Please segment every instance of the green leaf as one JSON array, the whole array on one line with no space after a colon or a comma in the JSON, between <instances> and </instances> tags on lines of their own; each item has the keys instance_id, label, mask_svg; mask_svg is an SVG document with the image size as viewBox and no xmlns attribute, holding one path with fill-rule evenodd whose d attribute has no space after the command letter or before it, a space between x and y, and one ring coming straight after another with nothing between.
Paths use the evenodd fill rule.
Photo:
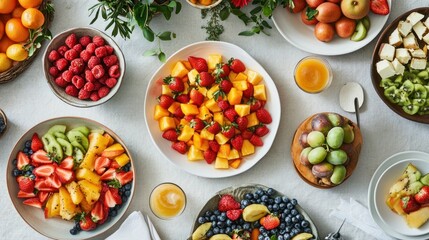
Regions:
<instances>
[{"instance_id":1,"label":"green leaf","mask_svg":"<svg viewBox=\"0 0 429 240\"><path fill-rule=\"evenodd\" d=\"M254 35L254 32L252 31L244 31L242 32L241 32L237 35L244 36L250 36Z\"/></svg>"},{"instance_id":2,"label":"green leaf","mask_svg":"<svg viewBox=\"0 0 429 240\"><path fill-rule=\"evenodd\" d=\"M229 17L230 13L229 9L226 7L225 7L219 12L219 16L222 21L226 20Z\"/></svg>"},{"instance_id":3,"label":"green leaf","mask_svg":"<svg viewBox=\"0 0 429 240\"><path fill-rule=\"evenodd\" d=\"M166 20L169 20L171 17L171 12L170 8L166 7L168 6L163 5L162 7L161 5L159 9L164 16Z\"/></svg>"},{"instance_id":4,"label":"green leaf","mask_svg":"<svg viewBox=\"0 0 429 240\"><path fill-rule=\"evenodd\" d=\"M258 13L263 9L261 8L263 7L260 6L256 7L252 10L250 12L251 15L254 15Z\"/></svg>"},{"instance_id":5,"label":"green leaf","mask_svg":"<svg viewBox=\"0 0 429 240\"><path fill-rule=\"evenodd\" d=\"M159 53L158 52L156 49L149 49L151 50L146 50L143 54L143 56L153 56Z\"/></svg>"},{"instance_id":6,"label":"green leaf","mask_svg":"<svg viewBox=\"0 0 429 240\"><path fill-rule=\"evenodd\" d=\"M306 14L307 20L313 20L318 13L318 10L314 9L312 9L309 7L307 7L306 10Z\"/></svg>"},{"instance_id":7,"label":"green leaf","mask_svg":"<svg viewBox=\"0 0 429 240\"><path fill-rule=\"evenodd\" d=\"M145 27L143 29L142 28L143 34L145 38L146 39L151 42L155 41L154 40L155 35L153 31L148 27Z\"/></svg>"},{"instance_id":8,"label":"green leaf","mask_svg":"<svg viewBox=\"0 0 429 240\"><path fill-rule=\"evenodd\" d=\"M102 7L104 8L101 8L101 12L103 19L107 19L107 15L106 8Z\"/></svg>"},{"instance_id":9,"label":"green leaf","mask_svg":"<svg viewBox=\"0 0 429 240\"><path fill-rule=\"evenodd\" d=\"M90 21L91 26L98 18L100 10L100 8L97 9L99 10L97 10L95 15L91 22ZM92 15L92 11L91 14L89 15Z\"/></svg>"},{"instance_id":10,"label":"green leaf","mask_svg":"<svg viewBox=\"0 0 429 240\"><path fill-rule=\"evenodd\" d=\"M170 1L170 2L167 6L171 8L175 8L177 4L175 1Z\"/></svg>"},{"instance_id":11,"label":"green leaf","mask_svg":"<svg viewBox=\"0 0 429 240\"><path fill-rule=\"evenodd\" d=\"M269 23L267 21L263 20L262 23L263 26L267 28L272 29L271 25L269 25Z\"/></svg>"},{"instance_id":12,"label":"green leaf","mask_svg":"<svg viewBox=\"0 0 429 240\"><path fill-rule=\"evenodd\" d=\"M158 55L158 57L159 61L164 62L166 61L166 57L165 53L161 51Z\"/></svg>"},{"instance_id":13,"label":"green leaf","mask_svg":"<svg viewBox=\"0 0 429 240\"><path fill-rule=\"evenodd\" d=\"M272 15L273 9L272 10L269 6L265 5L263 8L263 12L264 16L268 17Z\"/></svg>"},{"instance_id":14,"label":"green leaf","mask_svg":"<svg viewBox=\"0 0 429 240\"><path fill-rule=\"evenodd\" d=\"M171 37L172 33L170 31L166 31L158 35L158 38L164 41L167 41L172 39Z\"/></svg>"},{"instance_id":15,"label":"green leaf","mask_svg":"<svg viewBox=\"0 0 429 240\"><path fill-rule=\"evenodd\" d=\"M253 28L252 26L252 32L259 34L261 30L262 29L258 26L254 26Z\"/></svg>"},{"instance_id":16,"label":"green leaf","mask_svg":"<svg viewBox=\"0 0 429 240\"><path fill-rule=\"evenodd\" d=\"M175 14L177 14L181 11L182 5L180 2L177 2L176 6L177 4Z\"/></svg>"}]
</instances>

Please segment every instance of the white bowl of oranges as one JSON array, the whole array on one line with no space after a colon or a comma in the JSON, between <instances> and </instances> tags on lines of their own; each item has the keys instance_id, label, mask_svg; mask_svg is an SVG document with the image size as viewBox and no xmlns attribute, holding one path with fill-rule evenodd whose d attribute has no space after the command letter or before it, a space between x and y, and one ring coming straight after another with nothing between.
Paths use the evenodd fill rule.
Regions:
<instances>
[{"instance_id":1,"label":"white bowl of oranges","mask_svg":"<svg viewBox=\"0 0 429 240\"><path fill-rule=\"evenodd\" d=\"M253 58L240 48L230 43L205 41L196 43L183 48L171 56L167 61L153 76L147 88L145 103L145 113L146 123L153 142L164 156L180 168L194 175L211 178L218 178L236 175L249 169L257 163L269 150L274 140L279 125L281 108L280 101L276 86L268 74Z\"/></svg>"}]
</instances>

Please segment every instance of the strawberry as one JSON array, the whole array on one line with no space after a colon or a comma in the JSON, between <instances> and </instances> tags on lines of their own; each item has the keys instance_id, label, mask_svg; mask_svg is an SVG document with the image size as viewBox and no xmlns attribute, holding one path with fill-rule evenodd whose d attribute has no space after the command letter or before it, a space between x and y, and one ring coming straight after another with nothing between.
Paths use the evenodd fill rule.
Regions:
<instances>
[{"instance_id":1,"label":"strawberry","mask_svg":"<svg viewBox=\"0 0 429 240\"><path fill-rule=\"evenodd\" d=\"M190 123L195 117L194 115L186 115L183 119Z\"/></svg>"},{"instance_id":2,"label":"strawberry","mask_svg":"<svg viewBox=\"0 0 429 240\"><path fill-rule=\"evenodd\" d=\"M235 121L237 125L237 127L239 130L243 132L244 131L247 129L248 121L249 120L245 117L238 117Z\"/></svg>"},{"instance_id":3,"label":"strawberry","mask_svg":"<svg viewBox=\"0 0 429 240\"><path fill-rule=\"evenodd\" d=\"M243 210L241 209L235 209L233 210L228 210L226 213L227 218L231 220L232 221L234 221L240 218L241 215Z\"/></svg>"},{"instance_id":4,"label":"strawberry","mask_svg":"<svg viewBox=\"0 0 429 240\"><path fill-rule=\"evenodd\" d=\"M37 165L47 164L51 164L52 162L53 161L49 158L47 153L43 150L39 150L35 152L31 155L32 164Z\"/></svg>"},{"instance_id":5,"label":"strawberry","mask_svg":"<svg viewBox=\"0 0 429 240\"><path fill-rule=\"evenodd\" d=\"M185 154L187 151L187 146L185 142L181 141L177 142L175 142L172 144L172 148L178 152L182 154Z\"/></svg>"},{"instance_id":6,"label":"strawberry","mask_svg":"<svg viewBox=\"0 0 429 240\"><path fill-rule=\"evenodd\" d=\"M35 132L32 137L31 144L31 150L32 148L33 152L36 152L38 150L43 149L43 143L38 136L37 132L36 134Z\"/></svg>"},{"instance_id":7,"label":"strawberry","mask_svg":"<svg viewBox=\"0 0 429 240\"><path fill-rule=\"evenodd\" d=\"M70 182L74 180L75 178L75 172L73 170L65 169L58 167L54 169L56 170L55 171L56 175L60 181L61 183L65 184Z\"/></svg>"},{"instance_id":8,"label":"strawberry","mask_svg":"<svg viewBox=\"0 0 429 240\"><path fill-rule=\"evenodd\" d=\"M210 133L215 134L219 133L221 131L221 127L219 123L214 121L213 121L207 126L206 127L207 129Z\"/></svg>"},{"instance_id":9,"label":"strawberry","mask_svg":"<svg viewBox=\"0 0 429 240\"><path fill-rule=\"evenodd\" d=\"M247 89L243 91L243 97L249 98L253 97L254 92L254 88L253 84L252 84L248 82L247 83Z\"/></svg>"},{"instance_id":10,"label":"strawberry","mask_svg":"<svg viewBox=\"0 0 429 240\"><path fill-rule=\"evenodd\" d=\"M243 138L241 135L239 135L235 136L232 140L231 138L231 144L233 148L239 151L242 149L244 139Z\"/></svg>"},{"instance_id":11,"label":"strawberry","mask_svg":"<svg viewBox=\"0 0 429 240\"><path fill-rule=\"evenodd\" d=\"M192 89L189 94L190 99L192 102L193 103L197 105L197 106L201 106L203 104L205 96L204 98L204 95L202 93L195 89Z\"/></svg>"},{"instance_id":12,"label":"strawberry","mask_svg":"<svg viewBox=\"0 0 429 240\"><path fill-rule=\"evenodd\" d=\"M208 164L210 164L214 161L215 161L217 154L210 148L205 151L204 151L203 155L205 160Z\"/></svg>"},{"instance_id":13,"label":"strawberry","mask_svg":"<svg viewBox=\"0 0 429 240\"><path fill-rule=\"evenodd\" d=\"M18 198L32 198L37 196L33 193L35 192L25 192L21 190L20 189L17 195Z\"/></svg>"},{"instance_id":14,"label":"strawberry","mask_svg":"<svg viewBox=\"0 0 429 240\"><path fill-rule=\"evenodd\" d=\"M410 196L406 196L401 198L401 206L405 213L409 213L417 210L420 209L420 205L416 200L414 197Z\"/></svg>"},{"instance_id":15,"label":"strawberry","mask_svg":"<svg viewBox=\"0 0 429 240\"><path fill-rule=\"evenodd\" d=\"M255 134L248 140L255 146L263 146L263 142L260 137Z\"/></svg>"},{"instance_id":16,"label":"strawberry","mask_svg":"<svg viewBox=\"0 0 429 240\"><path fill-rule=\"evenodd\" d=\"M84 215L84 216L79 222L80 228L84 231L88 231L92 230L96 228L96 223L93 222L90 216L91 215Z\"/></svg>"},{"instance_id":17,"label":"strawberry","mask_svg":"<svg viewBox=\"0 0 429 240\"><path fill-rule=\"evenodd\" d=\"M198 118L195 118L190 121L190 126L195 129L193 130L200 131L203 129L204 129L205 125L204 121Z\"/></svg>"},{"instance_id":18,"label":"strawberry","mask_svg":"<svg viewBox=\"0 0 429 240\"><path fill-rule=\"evenodd\" d=\"M30 198L23 201L23 203L29 206L35 207L38 208L42 208L42 204L38 198L36 197L34 198Z\"/></svg>"},{"instance_id":19,"label":"strawberry","mask_svg":"<svg viewBox=\"0 0 429 240\"><path fill-rule=\"evenodd\" d=\"M185 94L181 94L177 96L176 95L176 99L175 97L176 101L178 101L180 103L187 103L191 100L190 99L189 95Z\"/></svg>"},{"instance_id":20,"label":"strawberry","mask_svg":"<svg viewBox=\"0 0 429 240\"><path fill-rule=\"evenodd\" d=\"M257 111L259 109L263 106L262 101L257 99L251 98L248 103L250 106L250 111L253 112Z\"/></svg>"},{"instance_id":21,"label":"strawberry","mask_svg":"<svg viewBox=\"0 0 429 240\"><path fill-rule=\"evenodd\" d=\"M200 72L199 77L197 80L197 83L202 87L207 87L211 86L214 82L214 78L213 77L210 73L206 72Z\"/></svg>"},{"instance_id":22,"label":"strawberry","mask_svg":"<svg viewBox=\"0 0 429 240\"><path fill-rule=\"evenodd\" d=\"M102 202L98 201L99 202L96 202L90 214L91 214L91 219L94 223L98 223L101 220L105 218L106 212L104 210L104 206Z\"/></svg>"},{"instance_id":23,"label":"strawberry","mask_svg":"<svg viewBox=\"0 0 429 240\"><path fill-rule=\"evenodd\" d=\"M172 91L177 92L183 92L185 87L184 88L184 84L182 80L176 77L172 77L170 76L163 79L164 83L168 84L169 87Z\"/></svg>"},{"instance_id":24,"label":"strawberry","mask_svg":"<svg viewBox=\"0 0 429 240\"><path fill-rule=\"evenodd\" d=\"M209 148L216 153L219 152L220 148L220 145L216 142L218 141L213 140L210 140L209 143Z\"/></svg>"},{"instance_id":25,"label":"strawberry","mask_svg":"<svg viewBox=\"0 0 429 240\"><path fill-rule=\"evenodd\" d=\"M262 108L256 111L256 116L258 120L262 123L266 124L270 124L272 122L272 118L270 114L266 109Z\"/></svg>"},{"instance_id":26,"label":"strawberry","mask_svg":"<svg viewBox=\"0 0 429 240\"><path fill-rule=\"evenodd\" d=\"M60 178L55 174L54 174L50 176L45 179L45 183L47 187L56 189L60 188L62 184ZM41 190L40 188L39 190Z\"/></svg>"},{"instance_id":27,"label":"strawberry","mask_svg":"<svg viewBox=\"0 0 429 240\"><path fill-rule=\"evenodd\" d=\"M34 175L36 175L38 177L48 177L52 175L55 171L55 166L52 164L46 164L35 168L33 171Z\"/></svg>"},{"instance_id":28,"label":"strawberry","mask_svg":"<svg viewBox=\"0 0 429 240\"><path fill-rule=\"evenodd\" d=\"M42 204L47 200L50 195L50 192L40 191L39 191L37 195L37 196L39 200Z\"/></svg>"},{"instance_id":29,"label":"strawberry","mask_svg":"<svg viewBox=\"0 0 429 240\"><path fill-rule=\"evenodd\" d=\"M179 134L178 133L176 130L177 129L169 129L165 131L164 131L162 135L163 138L173 142L177 141L177 138Z\"/></svg>"},{"instance_id":30,"label":"strawberry","mask_svg":"<svg viewBox=\"0 0 429 240\"><path fill-rule=\"evenodd\" d=\"M221 100L217 102L217 105L224 111L230 108L230 105L228 101L226 100Z\"/></svg>"},{"instance_id":31,"label":"strawberry","mask_svg":"<svg viewBox=\"0 0 429 240\"><path fill-rule=\"evenodd\" d=\"M231 81L227 80L222 80L219 85L219 87L223 92L228 93L229 93L232 87L233 87L233 83L232 85Z\"/></svg>"},{"instance_id":32,"label":"strawberry","mask_svg":"<svg viewBox=\"0 0 429 240\"><path fill-rule=\"evenodd\" d=\"M225 137L230 138L234 137L235 133L235 127L231 125L227 125L227 126L222 127L222 133Z\"/></svg>"},{"instance_id":33,"label":"strawberry","mask_svg":"<svg viewBox=\"0 0 429 240\"><path fill-rule=\"evenodd\" d=\"M117 161L113 160L112 161L110 167L111 168L118 169L122 166L119 165Z\"/></svg>"},{"instance_id":34,"label":"strawberry","mask_svg":"<svg viewBox=\"0 0 429 240\"><path fill-rule=\"evenodd\" d=\"M60 167L64 169L67 169L72 170L74 166L74 162L73 157L70 156L62 160L59 166Z\"/></svg>"},{"instance_id":35,"label":"strawberry","mask_svg":"<svg viewBox=\"0 0 429 240\"><path fill-rule=\"evenodd\" d=\"M33 192L34 188L34 182L31 178L27 177L22 177L24 178L20 178L18 183L19 185L19 189L24 192L31 193Z\"/></svg>"},{"instance_id":36,"label":"strawberry","mask_svg":"<svg viewBox=\"0 0 429 240\"><path fill-rule=\"evenodd\" d=\"M185 116L182 110L181 111L181 107L177 107L174 111L173 115L177 118L180 119L184 117Z\"/></svg>"},{"instance_id":37,"label":"strawberry","mask_svg":"<svg viewBox=\"0 0 429 240\"><path fill-rule=\"evenodd\" d=\"M50 185L53 185L49 182L47 182L51 180L42 179L44 178L40 178L35 180L35 186L34 186L37 190L42 191L49 192L53 192L57 190ZM60 182L59 182L60 184L62 183Z\"/></svg>"},{"instance_id":38,"label":"strawberry","mask_svg":"<svg viewBox=\"0 0 429 240\"><path fill-rule=\"evenodd\" d=\"M240 209L240 203L236 201L232 195L226 194L224 196L223 194L221 198L219 201L218 206L218 210L222 212L226 212L229 210L233 210Z\"/></svg>"},{"instance_id":39,"label":"strawberry","mask_svg":"<svg viewBox=\"0 0 429 240\"><path fill-rule=\"evenodd\" d=\"M380 15L385 15L389 14L390 10L389 11L389 6L387 0L370 0L370 8L373 13Z\"/></svg>"},{"instance_id":40,"label":"strawberry","mask_svg":"<svg viewBox=\"0 0 429 240\"><path fill-rule=\"evenodd\" d=\"M230 108L224 111L224 116L229 120L232 122L236 121L235 120L238 116L238 115L234 108Z\"/></svg>"},{"instance_id":41,"label":"strawberry","mask_svg":"<svg viewBox=\"0 0 429 240\"><path fill-rule=\"evenodd\" d=\"M110 168L101 175L100 180L105 181L107 181L116 179L116 169L111 167L112 168Z\"/></svg>"},{"instance_id":42,"label":"strawberry","mask_svg":"<svg viewBox=\"0 0 429 240\"><path fill-rule=\"evenodd\" d=\"M25 166L29 165L30 164L30 160L26 154L20 151L17 156L17 167L19 170L23 170Z\"/></svg>"},{"instance_id":43,"label":"strawberry","mask_svg":"<svg viewBox=\"0 0 429 240\"><path fill-rule=\"evenodd\" d=\"M260 137L262 137L266 135L267 133L268 135L269 129L265 126L267 125L262 125L258 127L255 130L255 134Z\"/></svg>"},{"instance_id":44,"label":"strawberry","mask_svg":"<svg viewBox=\"0 0 429 240\"><path fill-rule=\"evenodd\" d=\"M245 67L245 66L241 60L237 59L235 59L231 58L229 61L229 65L231 70L236 73L244 72L246 68Z\"/></svg>"},{"instance_id":45,"label":"strawberry","mask_svg":"<svg viewBox=\"0 0 429 240\"><path fill-rule=\"evenodd\" d=\"M206 60L202 58L190 56L189 58L188 56L188 60L192 67L195 69L199 72L208 72L208 66Z\"/></svg>"},{"instance_id":46,"label":"strawberry","mask_svg":"<svg viewBox=\"0 0 429 240\"><path fill-rule=\"evenodd\" d=\"M269 230L274 229L280 225L280 220L277 216L273 214L270 214L260 219L260 224L267 230Z\"/></svg>"},{"instance_id":47,"label":"strawberry","mask_svg":"<svg viewBox=\"0 0 429 240\"><path fill-rule=\"evenodd\" d=\"M247 139L248 140L252 137L254 133L248 129L247 129L243 131L241 135L243 138L243 139Z\"/></svg>"},{"instance_id":48,"label":"strawberry","mask_svg":"<svg viewBox=\"0 0 429 240\"><path fill-rule=\"evenodd\" d=\"M122 200L120 196L119 197L118 189L114 188L109 188L105 194L104 197L104 205L110 208L115 207L117 204L121 204L122 202Z\"/></svg>"},{"instance_id":49,"label":"strawberry","mask_svg":"<svg viewBox=\"0 0 429 240\"><path fill-rule=\"evenodd\" d=\"M120 172L116 174L116 177L119 182L121 185L122 186L123 186L132 181L134 176L133 171L129 171L127 172Z\"/></svg>"},{"instance_id":50,"label":"strawberry","mask_svg":"<svg viewBox=\"0 0 429 240\"><path fill-rule=\"evenodd\" d=\"M167 95L160 95L158 98L159 104L162 108L167 109L174 103L174 99L171 96Z\"/></svg>"},{"instance_id":51,"label":"strawberry","mask_svg":"<svg viewBox=\"0 0 429 240\"><path fill-rule=\"evenodd\" d=\"M226 64L222 64L224 65L217 64L215 69L214 72L217 77L223 78L227 77L230 73L230 69L228 65Z\"/></svg>"},{"instance_id":52,"label":"strawberry","mask_svg":"<svg viewBox=\"0 0 429 240\"><path fill-rule=\"evenodd\" d=\"M429 203L429 186L423 186L418 193L414 195L414 198L418 203L423 204Z\"/></svg>"}]
</instances>

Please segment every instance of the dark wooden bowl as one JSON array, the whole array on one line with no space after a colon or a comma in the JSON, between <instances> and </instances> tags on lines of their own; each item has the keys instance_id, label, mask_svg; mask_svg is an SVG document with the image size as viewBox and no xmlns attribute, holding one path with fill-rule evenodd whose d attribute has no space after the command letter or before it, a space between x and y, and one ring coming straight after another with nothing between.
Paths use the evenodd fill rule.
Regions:
<instances>
[{"instance_id":1,"label":"dark wooden bowl","mask_svg":"<svg viewBox=\"0 0 429 240\"><path fill-rule=\"evenodd\" d=\"M376 69L376 63L380 60L379 53L382 43L388 43L388 37L398 25L399 21L405 20L410 13L414 12L418 12L425 15L427 18L429 15L429 7L423 7L421 8L417 8L409 11L396 18L392 23L387 26L380 36L376 44L376 46L373 52L371 66L371 75L373 86L379 96L387 106L399 115L407 119L418 122L429 124L429 115L410 115L403 111L402 107L396 104L389 101L384 95L384 89L379 86L381 79ZM417 39L420 46L424 46L422 40Z\"/></svg>"},{"instance_id":2,"label":"dark wooden bowl","mask_svg":"<svg viewBox=\"0 0 429 240\"><path fill-rule=\"evenodd\" d=\"M291 147L291 155L292 159L295 169L300 177L307 183L313 186L318 188L325 189L334 187L339 185L328 184L321 179L316 177L312 173L311 167L301 164L300 159L300 155L302 150L304 149L299 142L299 139L302 133L308 132L312 131L311 122L314 116L318 114L314 114L303 121L297 129L294 135ZM341 184L343 183L350 177L357 165L363 141L360 129L355 123L348 119L342 116L346 122L353 127L355 137L353 143L350 144L350 150L346 151L349 157L349 161L345 166L347 171L346 176L344 180Z\"/></svg>"}]
</instances>

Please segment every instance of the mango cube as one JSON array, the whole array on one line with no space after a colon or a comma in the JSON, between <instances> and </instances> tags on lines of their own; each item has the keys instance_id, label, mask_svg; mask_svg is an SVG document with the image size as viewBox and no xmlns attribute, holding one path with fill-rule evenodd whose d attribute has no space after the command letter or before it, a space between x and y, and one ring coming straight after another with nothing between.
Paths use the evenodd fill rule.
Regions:
<instances>
[{"instance_id":1,"label":"mango cube","mask_svg":"<svg viewBox=\"0 0 429 240\"><path fill-rule=\"evenodd\" d=\"M234 80L235 81L246 81L247 79L247 75L241 72L239 73L238 73Z\"/></svg>"},{"instance_id":2,"label":"mango cube","mask_svg":"<svg viewBox=\"0 0 429 240\"><path fill-rule=\"evenodd\" d=\"M227 99L231 106L232 105L240 104L243 93L239 90L233 87L228 94L228 95Z\"/></svg>"},{"instance_id":3,"label":"mango cube","mask_svg":"<svg viewBox=\"0 0 429 240\"><path fill-rule=\"evenodd\" d=\"M202 139L198 132L194 132L193 139L192 137L193 141L193 145L194 144L196 148L201 149L202 143Z\"/></svg>"},{"instance_id":4,"label":"mango cube","mask_svg":"<svg viewBox=\"0 0 429 240\"><path fill-rule=\"evenodd\" d=\"M237 169L241 163L242 161L242 159L238 158L240 159L237 159L229 161L229 166L235 169Z\"/></svg>"},{"instance_id":5,"label":"mango cube","mask_svg":"<svg viewBox=\"0 0 429 240\"><path fill-rule=\"evenodd\" d=\"M204 130L201 130L200 134L201 138L209 140L213 140L214 138L214 134L210 132L206 129L202 129Z\"/></svg>"},{"instance_id":6,"label":"mango cube","mask_svg":"<svg viewBox=\"0 0 429 240\"><path fill-rule=\"evenodd\" d=\"M232 71L231 70L229 76L228 76L230 81L235 81L235 79L237 75L238 74Z\"/></svg>"},{"instance_id":7,"label":"mango cube","mask_svg":"<svg viewBox=\"0 0 429 240\"><path fill-rule=\"evenodd\" d=\"M85 197L85 200L90 204L94 204L99 199L101 191L101 187L102 187L100 183L99 184L95 184L87 180L83 179L78 182L80 188Z\"/></svg>"},{"instance_id":8,"label":"mango cube","mask_svg":"<svg viewBox=\"0 0 429 240\"><path fill-rule=\"evenodd\" d=\"M243 91L248 89L247 81L243 80L245 81L236 81L232 82L234 88L238 89L239 90Z\"/></svg>"},{"instance_id":9,"label":"mango cube","mask_svg":"<svg viewBox=\"0 0 429 240\"><path fill-rule=\"evenodd\" d=\"M59 193L60 205L59 203L60 209L60 215L63 219L67 220L71 220L77 213L76 209L76 205L74 204L68 191L67 190L64 186L61 186L59 189Z\"/></svg>"},{"instance_id":10,"label":"mango cube","mask_svg":"<svg viewBox=\"0 0 429 240\"><path fill-rule=\"evenodd\" d=\"M226 143L227 141L228 143L229 138L228 138L221 133L217 133L215 136L215 139L219 145L222 145Z\"/></svg>"},{"instance_id":11,"label":"mango cube","mask_svg":"<svg viewBox=\"0 0 429 240\"><path fill-rule=\"evenodd\" d=\"M197 106L198 105L191 104L187 104L181 103L183 104L180 104L181 109L184 115L195 115L199 114L199 110Z\"/></svg>"},{"instance_id":12,"label":"mango cube","mask_svg":"<svg viewBox=\"0 0 429 240\"><path fill-rule=\"evenodd\" d=\"M207 88L203 87L199 87L198 90L203 96L206 96L207 94L207 90L208 92Z\"/></svg>"},{"instance_id":13,"label":"mango cube","mask_svg":"<svg viewBox=\"0 0 429 240\"><path fill-rule=\"evenodd\" d=\"M213 115L213 121L217 122L221 125L224 125L224 116L223 112L215 112Z\"/></svg>"},{"instance_id":14,"label":"mango cube","mask_svg":"<svg viewBox=\"0 0 429 240\"><path fill-rule=\"evenodd\" d=\"M195 147L195 145L191 145L189 149L187 154L188 160L193 161L202 160L204 159L203 152Z\"/></svg>"},{"instance_id":15,"label":"mango cube","mask_svg":"<svg viewBox=\"0 0 429 240\"><path fill-rule=\"evenodd\" d=\"M154 118L155 120L159 120L161 117L165 117L170 115L169 111L163 108L159 105L156 105L155 108L154 114Z\"/></svg>"},{"instance_id":16,"label":"mango cube","mask_svg":"<svg viewBox=\"0 0 429 240\"><path fill-rule=\"evenodd\" d=\"M255 152L255 148L254 145L248 140L246 139L243 141L243 145L241 150L242 156L247 156L253 154Z\"/></svg>"},{"instance_id":17,"label":"mango cube","mask_svg":"<svg viewBox=\"0 0 429 240\"><path fill-rule=\"evenodd\" d=\"M230 150L230 154L229 154L227 159L229 160L236 159L240 157L239 152L237 149L233 148Z\"/></svg>"},{"instance_id":18,"label":"mango cube","mask_svg":"<svg viewBox=\"0 0 429 240\"><path fill-rule=\"evenodd\" d=\"M195 69L191 69L193 70L189 71L187 75L188 77L189 82L191 86L195 86L196 85L196 81L197 77L199 74L197 70Z\"/></svg>"},{"instance_id":19,"label":"mango cube","mask_svg":"<svg viewBox=\"0 0 429 240\"><path fill-rule=\"evenodd\" d=\"M223 111L222 110L218 105L214 98L210 98L212 99L207 100L205 104L205 105L210 111L214 113L219 112Z\"/></svg>"},{"instance_id":20,"label":"mango cube","mask_svg":"<svg viewBox=\"0 0 429 240\"><path fill-rule=\"evenodd\" d=\"M169 86L164 84L164 85L161 86L161 94L164 95L172 96L174 95L172 91L169 87Z\"/></svg>"},{"instance_id":21,"label":"mango cube","mask_svg":"<svg viewBox=\"0 0 429 240\"><path fill-rule=\"evenodd\" d=\"M170 117L163 117L159 119L159 127L161 131L165 131L169 129L173 129L176 128L176 124L174 118Z\"/></svg>"},{"instance_id":22,"label":"mango cube","mask_svg":"<svg viewBox=\"0 0 429 240\"><path fill-rule=\"evenodd\" d=\"M115 141L112 136L111 137L108 133L104 133L103 136L104 138L108 139L108 142L107 147L111 146Z\"/></svg>"},{"instance_id":23,"label":"mango cube","mask_svg":"<svg viewBox=\"0 0 429 240\"><path fill-rule=\"evenodd\" d=\"M188 81L184 82L184 89L183 93L186 94L188 94L190 90L189 85L187 82Z\"/></svg>"},{"instance_id":24,"label":"mango cube","mask_svg":"<svg viewBox=\"0 0 429 240\"><path fill-rule=\"evenodd\" d=\"M81 204L80 203L84 197L83 193L82 193L78 184L74 181L71 182L65 185L65 187L69 193L71 198L72 202L77 205L77 204Z\"/></svg>"},{"instance_id":25,"label":"mango cube","mask_svg":"<svg viewBox=\"0 0 429 240\"><path fill-rule=\"evenodd\" d=\"M261 84L262 85L258 85L254 86L254 97L257 99L266 101L267 99L265 87L265 85Z\"/></svg>"},{"instance_id":26,"label":"mango cube","mask_svg":"<svg viewBox=\"0 0 429 240\"><path fill-rule=\"evenodd\" d=\"M171 76L174 77L182 78L187 75L189 71L188 70L182 62L177 62L173 68L171 72Z\"/></svg>"},{"instance_id":27,"label":"mango cube","mask_svg":"<svg viewBox=\"0 0 429 240\"><path fill-rule=\"evenodd\" d=\"M168 109L168 111L173 114L174 114L177 108L180 107L180 103L178 102L173 102Z\"/></svg>"},{"instance_id":28,"label":"mango cube","mask_svg":"<svg viewBox=\"0 0 429 240\"><path fill-rule=\"evenodd\" d=\"M207 120L211 118L212 116L212 115L209 109L205 106L201 106L199 109L199 113L196 117L202 120Z\"/></svg>"},{"instance_id":29,"label":"mango cube","mask_svg":"<svg viewBox=\"0 0 429 240\"><path fill-rule=\"evenodd\" d=\"M76 171L76 179L78 180L82 180L84 179L94 184L100 184L100 176L96 173L86 168L81 168Z\"/></svg>"},{"instance_id":30,"label":"mango cube","mask_svg":"<svg viewBox=\"0 0 429 240\"><path fill-rule=\"evenodd\" d=\"M201 139L202 141L201 145L200 150L205 151L208 149L209 149L209 140L205 139Z\"/></svg>"},{"instance_id":31,"label":"mango cube","mask_svg":"<svg viewBox=\"0 0 429 240\"><path fill-rule=\"evenodd\" d=\"M214 97L214 95L213 94L217 91L219 90L219 85L215 84L217 85L212 86L207 92L206 96L210 99L213 99Z\"/></svg>"},{"instance_id":32,"label":"mango cube","mask_svg":"<svg viewBox=\"0 0 429 240\"><path fill-rule=\"evenodd\" d=\"M262 79L262 77L259 73L252 70L248 70L247 73L247 81L253 84L253 85L257 85Z\"/></svg>"},{"instance_id":33,"label":"mango cube","mask_svg":"<svg viewBox=\"0 0 429 240\"><path fill-rule=\"evenodd\" d=\"M248 128L251 127L255 126L259 124L259 121L257 117L255 112L252 113L246 116L248 120L248 124L247 126Z\"/></svg>"},{"instance_id":34,"label":"mango cube","mask_svg":"<svg viewBox=\"0 0 429 240\"><path fill-rule=\"evenodd\" d=\"M207 62L209 70L212 70L216 68L216 65L222 62L222 55L218 54L211 54L208 56L208 60Z\"/></svg>"},{"instance_id":35,"label":"mango cube","mask_svg":"<svg viewBox=\"0 0 429 240\"><path fill-rule=\"evenodd\" d=\"M192 66L189 61L182 61L182 64L189 70L193 69L192 68Z\"/></svg>"},{"instance_id":36,"label":"mango cube","mask_svg":"<svg viewBox=\"0 0 429 240\"><path fill-rule=\"evenodd\" d=\"M246 104L236 104L238 105L234 105L234 108L237 113L240 117L243 117L249 114L250 114L250 105Z\"/></svg>"},{"instance_id":37,"label":"mango cube","mask_svg":"<svg viewBox=\"0 0 429 240\"><path fill-rule=\"evenodd\" d=\"M178 125L181 126L190 125L190 121L189 123L186 119L182 118L182 120L181 118Z\"/></svg>"},{"instance_id":38,"label":"mango cube","mask_svg":"<svg viewBox=\"0 0 429 240\"><path fill-rule=\"evenodd\" d=\"M124 166L130 162L130 159L126 153L124 153L120 155L114 158L114 159L119 165L119 166L123 167Z\"/></svg>"},{"instance_id":39,"label":"mango cube","mask_svg":"<svg viewBox=\"0 0 429 240\"><path fill-rule=\"evenodd\" d=\"M224 145L220 145L219 151L217 155L219 157L227 159L230 153L231 149L230 144L222 144Z\"/></svg>"},{"instance_id":40,"label":"mango cube","mask_svg":"<svg viewBox=\"0 0 429 240\"><path fill-rule=\"evenodd\" d=\"M217 169L228 169L229 167L228 160L225 158L220 157L216 157L215 163L214 167Z\"/></svg>"},{"instance_id":41,"label":"mango cube","mask_svg":"<svg viewBox=\"0 0 429 240\"><path fill-rule=\"evenodd\" d=\"M189 126L190 125L185 125L182 130L180 134L177 139L180 141L188 142L186 141L188 141L193 137L194 133L194 129Z\"/></svg>"}]
</instances>

